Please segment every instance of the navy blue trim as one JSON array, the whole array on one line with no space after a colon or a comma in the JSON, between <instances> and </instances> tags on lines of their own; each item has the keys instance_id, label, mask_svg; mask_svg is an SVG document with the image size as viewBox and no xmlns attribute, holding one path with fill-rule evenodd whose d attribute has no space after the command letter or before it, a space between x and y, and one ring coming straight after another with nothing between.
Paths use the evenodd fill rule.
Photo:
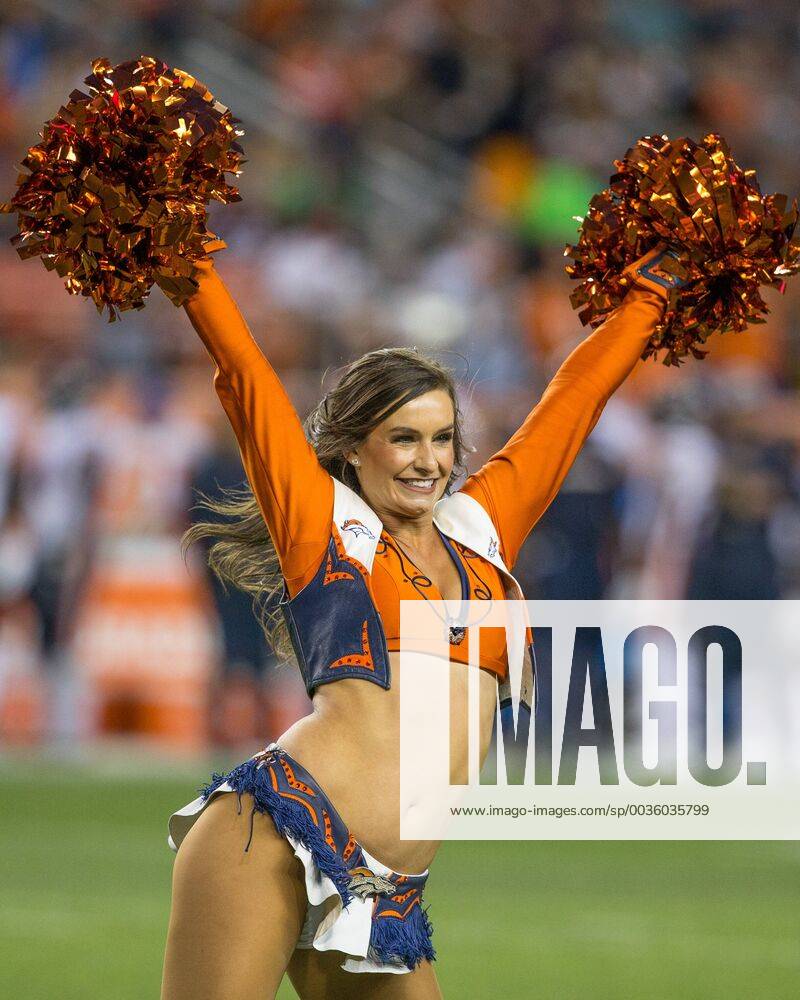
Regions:
<instances>
[{"instance_id":1,"label":"navy blue trim","mask_svg":"<svg viewBox=\"0 0 800 1000\"><path fill-rule=\"evenodd\" d=\"M357 678L369 681L385 689L391 686L389 654L383 625L363 575L353 562L339 557L335 539L332 535L325 555L313 579L291 599L285 584L279 606L286 622L294 651L309 695L320 685L344 678ZM330 665L338 660L362 655L362 626L365 621L372 659L370 667L345 663L335 668ZM329 561L331 575L343 574L343 578L325 581Z\"/></svg>"},{"instance_id":2,"label":"navy blue trim","mask_svg":"<svg viewBox=\"0 0 800 1000\"><path fill-rule=\"evenodd\" d=\"M434 525L443 543L458 571L461 585L461 596L458 617L462 615L464 602L469 600L471 591L468 577L463 562L449 538L439 529L438 525ZM466 633L466 628L462 626L451 626L449 632L450 643L460 644ZM440 598L444 599L440 591Z\"/></svg>"},{"instance_id":3,"label":"navy blue trim","mask_svg":"<svg viewBox=\"0 0 800 1000\"><path fill-rule=\"evenodd\" d=\"M299 778L312 788L320 807L328 812L333 832L338 835L340 843L348 840L347 828L323 791L288 755L279 751L269 758L266 751L233 768L228 774L213 773L211 782L201 789L201 796L206 801L226 781L236 794L239 815L242 809L242 795L247 792L253 799L250 820L250 836L243 851L248 852L252 841L255 812L270 816L280 836L292 836L310 851L319 870L331 879L340 894L344 907L352 900L349 871L340 857L341 849L335 854L326 842L322 826L314 822L306 806L281 794L281 789L286 790L286 780L279 767L280 757L286 759L297 773ZM278 791L273 788L263 763L276 763L274 770L278 781Z\"/></svg>"},{"instance_id":4,"label":"navy blue trim","mask_svg":"<svg viewBox=\"0 0 800 1000\"><path fill-rule=\"evenodd\" d=\"M432 942L433 927L428 916L427 909L423 909L421 902L413 907L403 919L386 915L385 911L395 908L399 905L382 897L376 897L376 903L372 922L368 957L389 964L401 963L413 971L422 960L435 961L436 955ZM406 884L398 886L398 893L402 894Z\"/></svg>"},{"instance_id":5,"label":"navy blue trim","mask_svg":"<svg viewBox=\"0 0 800 1000\"><path fill-rule=\"evenodd\" d=\"M449 538L435 525L436 528L448 552L458 571L461 584L461 598L462 602L468 600L470 596L470 590L468 577L462 561Z\"/></svg>"},{"instance_id":6,"label":"navy blue trim","mask_svg":"<svg viewBox=\"0 0 800 1000\"><path fill-rule=\"evenodd\" d=\"M513 707L513 702L511 696L500 700L500 709L501 713L507 711ZM529 717L532 713L531 708L524 702L520 701L518 707L519 711L526 713Z\"/></svg>"},{"instance_id":7,"label":"navy blue trim","mask_svg":"<svg viewBox=\"0 0 800 1000\"><path fill-rule=\"evenodd\" d=\"M530 714L538 715L539 695L539 682L535 649L533 641L527 644L527 646L531 660L533 691L533 706L529 706L520 700L519 706ZM500 708L501 712L510 708L513 703L511 696L500 699Z\"/></svg>"},{"instance_id":8,"label":"navy blue trim","mask_svg":"<svg viewBox=\"0 0 800 1000\"><path fill-rule=\"evenodd\" d=\"M241 815L243 794L251 795L250 836L244 850L249 851L253 835L253 823L256 812L270 816L279 835L297 840L310 852L318 870L333 882L346 909L354 897L354 879L368 867L362 846L351 835L349 829L320 785L306 769L277 745L273 745L226 773L214 773L211 782L200 791L205 801L226 781L237 796L238 811ZM428 875L402 875L393 872L384 878L394 885L394 892L383 889L366 894L374 899L368 958L388 964L402 963L411 971L423 960L435 960L435 953L431 940L433 928L421 902ZM291 770L289 777L283 770L284 762ZM405 913L402 917L393 915L399 909ZM344 855L348 846L352 849L346 860ZM273 787L270 769L278 787Z\"/></svg>"},{"instance_id":9,"label":"navy blue trim","mask_svg":"<svg viewBox=\"0 0 800 1000\"><path fill-rule=\"evenodd\" d=\"M659 275L652 273L651 269L658 266L663 260L667 256L677 259L677 255L670 251L664 251L645 264L638 268L638 273L645 278L667 289L680 287L686 282L674 275Z\"/></svg>"}]
</instances>

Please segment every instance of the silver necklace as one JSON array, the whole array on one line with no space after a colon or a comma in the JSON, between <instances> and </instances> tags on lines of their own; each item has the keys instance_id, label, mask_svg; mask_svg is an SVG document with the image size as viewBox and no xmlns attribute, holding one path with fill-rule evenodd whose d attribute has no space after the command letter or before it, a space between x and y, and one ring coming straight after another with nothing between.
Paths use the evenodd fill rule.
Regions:
<instances>
[{"instance_id":1,"label":"silver necklace","mask_svg":"<svg viewBox=\"0 0 800 1000\"><path fill-rule=\"evenodd\" d=\"M445 611L447 617L443 618L434 606L433 611L446 627L448 640L451 645L460 645L463 641L466 635L466 627L455 624L459 619L456 617L451 617L447 611ZM413 565L421 572L422 572L418 564L407 552L396 536L390 535L408 560ZM421 574L432 584L434 583L427 574ZM462 587L462 596L459 601L463 601L463 584ZM460 572L458 577L462 578Z\"/></svg>"}]
</instances>

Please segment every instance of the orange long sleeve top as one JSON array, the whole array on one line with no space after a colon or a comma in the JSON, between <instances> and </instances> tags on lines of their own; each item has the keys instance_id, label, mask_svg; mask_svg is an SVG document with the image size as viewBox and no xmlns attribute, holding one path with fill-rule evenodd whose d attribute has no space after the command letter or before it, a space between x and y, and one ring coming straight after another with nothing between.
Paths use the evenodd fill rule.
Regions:
<instances>
[{"instance_id":1,"label":"orange long sleeve top","mask_svg":"<svg viewBox=\"0 0 800 1000\"><path fill-rule=\"evenodd\" d=\"M314 577L331 540L334 497L333 480L319 463L280 380L254 340L238 308L210 259L199 263L199 288L184 308L215 364L214 386L236 434L247 476L275 546L290 598ZM663 313L666 292L635 286L607 321L575 348L559 369L539 401L512 438L461 486L487 511L498 533L501 556L511 571L524 540L555 497L581 447L600 416L606 402L635 365ZM377 550L370 583L372 595L383 624L389 650L399 648L399 600L438 596L427 580L426 594L414 584L422 575L406 562L402 553L385 531ZM470 598L503 598L504 590L499 570L477 553L455 544L468 580ZM504 637L481 644L481 665L503 677L507 670ZM453 659L468 661L467 643L450 651Z\"/></svg>"}]
</instances>

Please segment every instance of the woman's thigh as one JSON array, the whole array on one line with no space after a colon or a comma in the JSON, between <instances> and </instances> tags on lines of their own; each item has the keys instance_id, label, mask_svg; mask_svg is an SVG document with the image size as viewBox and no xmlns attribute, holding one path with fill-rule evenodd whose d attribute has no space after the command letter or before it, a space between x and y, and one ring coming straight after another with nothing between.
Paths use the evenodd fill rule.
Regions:
<instances>
[{"instance_id":1,"label":"woman's thigh","mask_svg":"<svg viewBox=\"0 0 800 1000\"><path fill-rule=\"evenodd\" d=\"M438 1000L442 997L432 963L424 960L413 972L406 974L376 973L349 973L340 969L344 956L337 952L322 952L311 949L297 949L292 957L288 971L292 984L301 1000Z\"/></svg>"},{"instance_id":2,"label":"woman's thigh","mask_svg":"<svg viewBox=\"0 0 800 1000\"><path fill-rule=\"evenodd\" d=\"M253 818L253 836L248 852L244 851L250 832L252 797L243 794L241 814L237 813L237 798L232 792L217 796L198 818L180 846L174 863L172 907L167 939L161 1000L264 1000L275 995L296 944L305 917L307 902L302 868L288 843L277 833L270 817L257 812Z\"/></svg>"}]
</instances>

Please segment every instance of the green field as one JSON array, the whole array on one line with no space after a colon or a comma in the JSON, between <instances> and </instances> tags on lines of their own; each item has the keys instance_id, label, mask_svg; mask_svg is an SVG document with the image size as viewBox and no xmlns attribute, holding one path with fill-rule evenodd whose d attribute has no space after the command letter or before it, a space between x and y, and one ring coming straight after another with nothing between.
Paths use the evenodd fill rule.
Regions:
<instances>
[{"instance_id":1,"label":"green field","mask_svg":"<svg viewBox=\"0 0 800 1000\"><path fill-rule=\"evenodd\" d=\"M498 844L452 843L444 846L433 869L428 895L439 954L439 976L446 998L550 998L583 1000L796 999L800 994L800 843L592 843L523 842ZM165 844L167 814L193 797L206 774L206 765L180 768L178 775L135 757L124 767L53 763L52 759L0 761L0 996L10 1000L135 999L158 998L162 952L168 915L172 854ZM287 985L278 996L295 996Z\"/></svg>"}]
</instances>

